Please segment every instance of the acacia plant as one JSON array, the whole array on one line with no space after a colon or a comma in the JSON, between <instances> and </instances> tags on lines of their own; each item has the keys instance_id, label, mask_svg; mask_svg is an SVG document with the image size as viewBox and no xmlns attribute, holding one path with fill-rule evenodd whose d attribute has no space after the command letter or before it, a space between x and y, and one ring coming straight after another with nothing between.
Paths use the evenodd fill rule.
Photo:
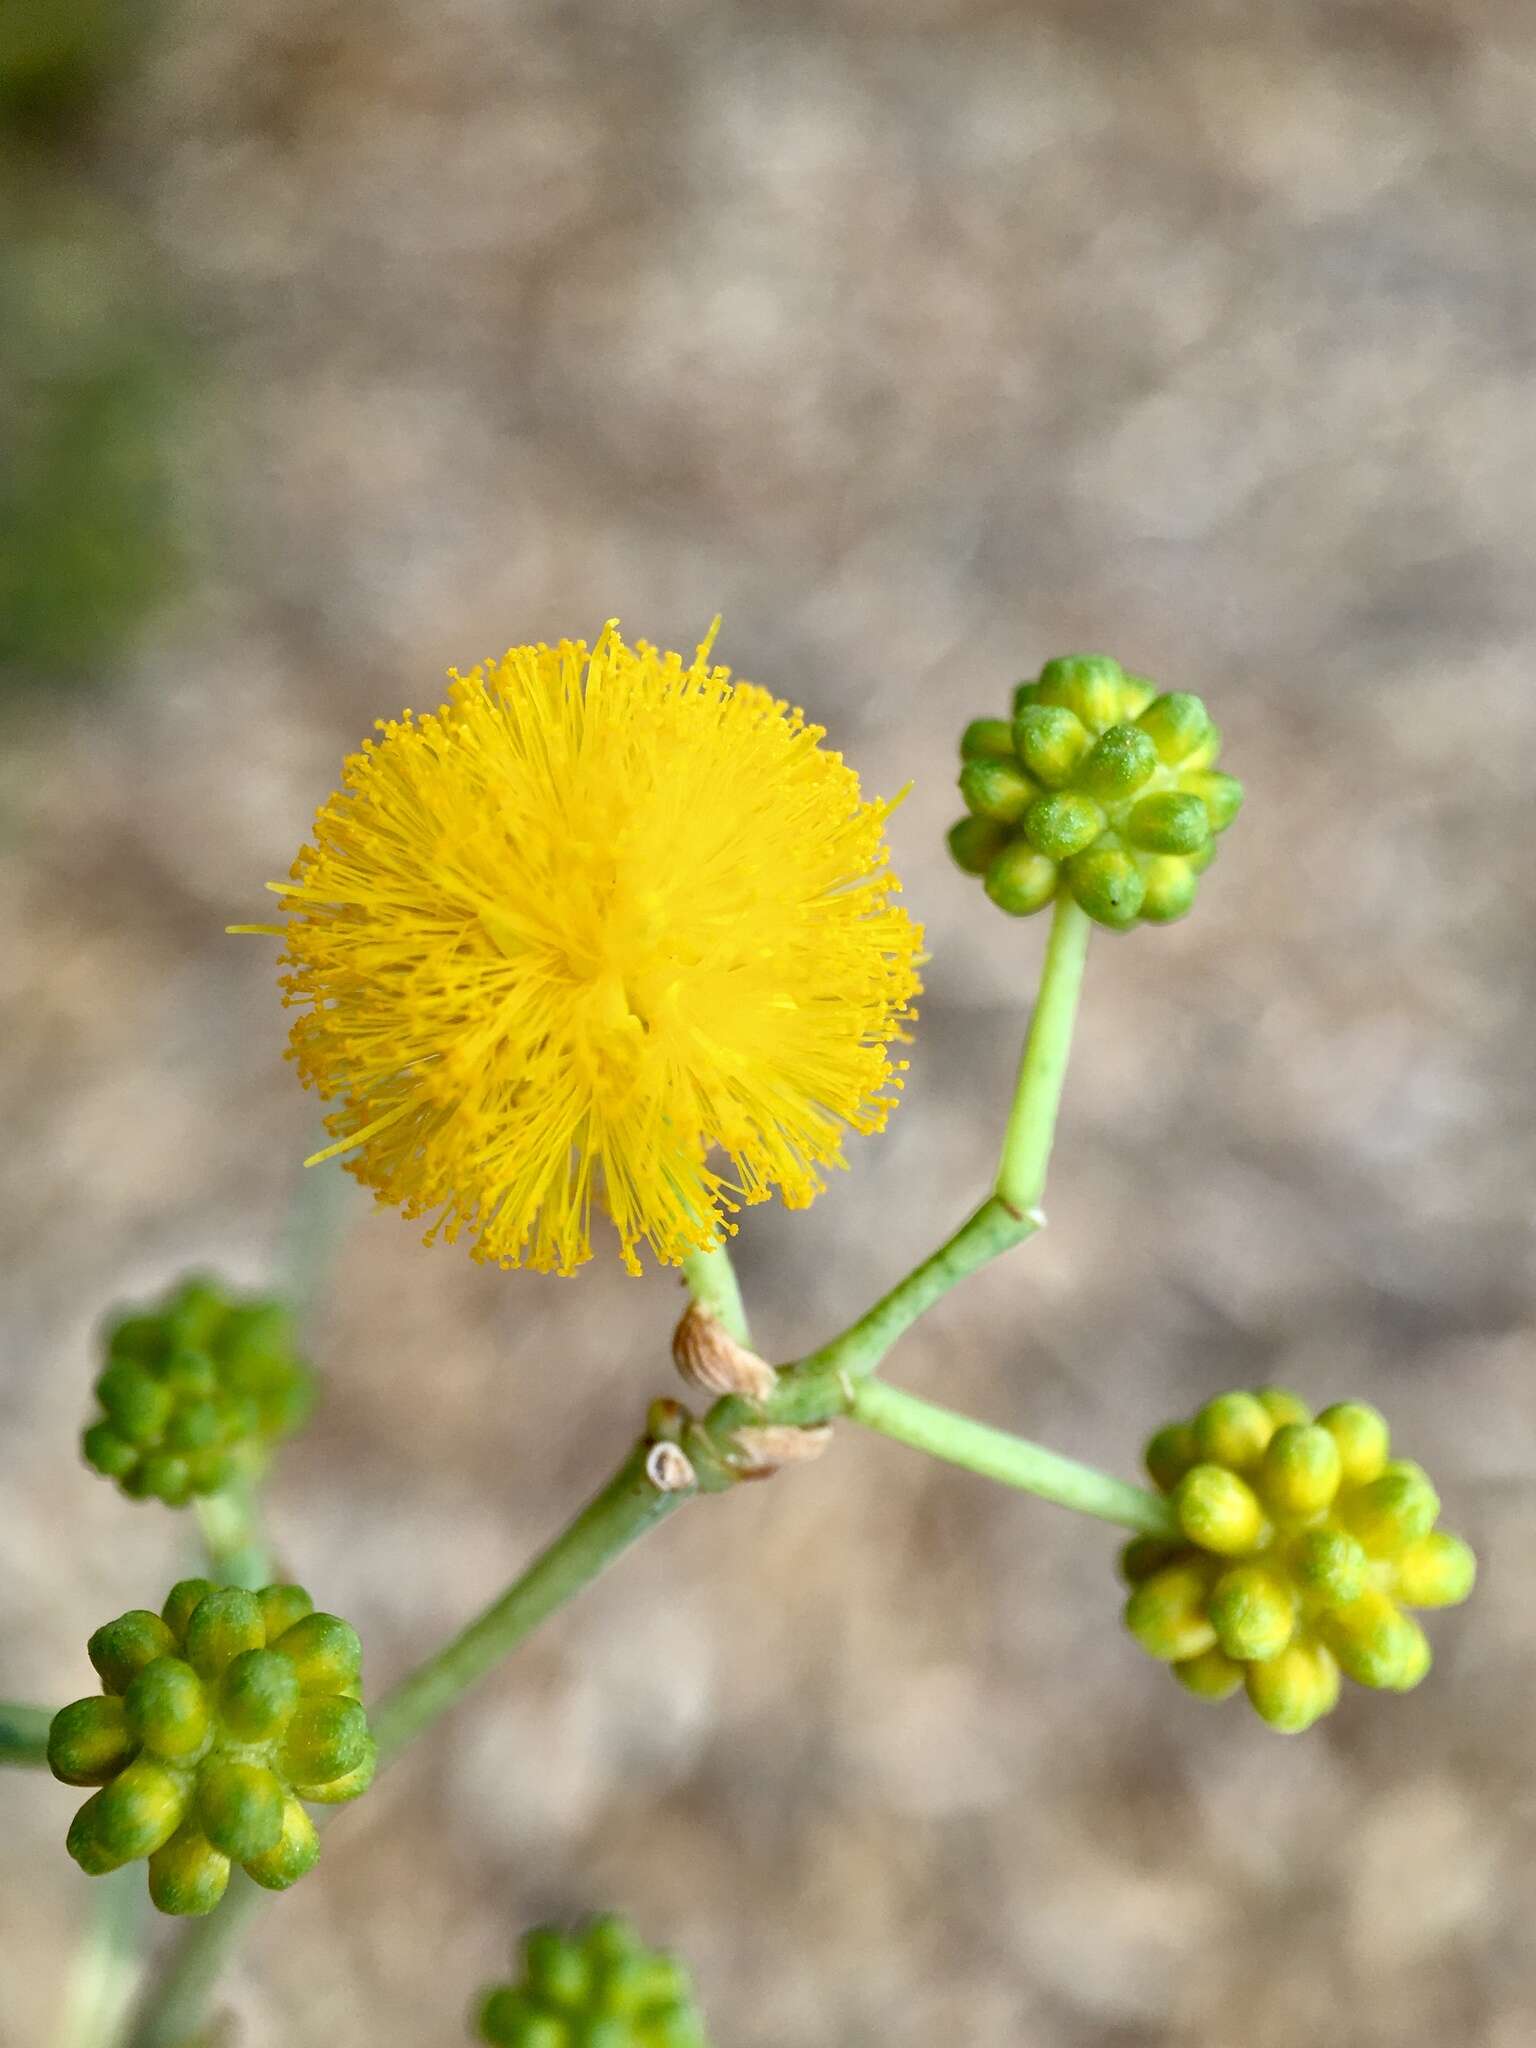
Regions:
<instances>
[{"instance_id":1,"label":"acacia plant","mask_svg":"<svg viewBox=\"0 0 1536 2048\"><path fill-rule=\"evenodd\" d=\"M901 1334L970 1272L1036 1233L1090 935L1182 918L1242 801L1203 703L1089 655L1054 660L964 733L953 855L1004 914L1050 913L1050 928L993 1186L950 1237L845 1329L802 1358L776 1367L755 1353L727 1248L745 1205L813 1202L850 1132L878 1132L898 1101L923 943L887 861L887 814L804 715L710 662L711 635L692 660L625 643L611 624L596 642L524 647L453 682L441 710L386 723L352 760L276 894L282 922L231 927L279 939L299 1077L327 1102L328 1147L377 1197L483 1261L572 1274L611 1233L625 1267L678 1266L690 1295L672 1350L692 1400L657 1397L607 1483L487 1609L366 1709L356 1632L271 1572L257 1508L261 1478L277 1444L307 1413L310 1385L286 1309L197 1280L110 1324L83 1455L131 1498L196 1509L208 1570L97 1630L87 1648L101 1691L59 1709L4 1708L0 1749L90 1793L67 1828L68 1851L91 1878L145 1860L154 1905L193 1922L148 1978L126 2034L104 2007L74 2030L79 2047L185 2048L202 2035L222 1964L265 1895L306 1877L321 1853L311 1808L356 1799L501 1659L647 1531L685 1505L821 1454L841 1419L1125 1530L1128 1631L1200 1701L1242 1692L1269 1727L1296 1733L1335 1707L1342 1681L1406 1692L1429 1671L1429 1641L1408 1610L1460 1601L1472 1588L1472 1552L1436 1527L1440 1502L1421 1467L1393 1455L1384 1418L1347 1398L1320 1409L1285 1389L1222 1390L1147 1445L1148 1488L901 1391L880 1370ZM520 1977L480 1995L471 2022L484 2041L538 2048L696 2048L706 2036L686 1973L613 1917L526 1937Z\"/></svg>"}]
</instances>

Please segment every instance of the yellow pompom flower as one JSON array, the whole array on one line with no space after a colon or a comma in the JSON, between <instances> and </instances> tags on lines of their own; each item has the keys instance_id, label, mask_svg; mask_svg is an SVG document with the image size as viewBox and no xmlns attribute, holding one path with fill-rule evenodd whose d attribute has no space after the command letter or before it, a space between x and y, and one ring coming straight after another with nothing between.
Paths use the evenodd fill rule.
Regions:
<instances>
[{"instance_id":1,"label":"yellow pompom flower","mask_svg":"<svg viewBox=\"0 0 1536 2048\"><path fill-rule=\"evenodd\" d=\"M644 1244L665 1264L720 1244L735 1208L780 1193L791 1208L809 1204L842 1156L843 1132L881 1129L902 1083L888 1047L911 1017L921 932L898 904L883 833L890 803L862 800L857 777L799 712L708 661L713 631L692 662L624 641L612 622L596 642L524 647L452 681L446 706L389 723L352 759L279 893L288 923L272 929L286 941L285 1002L302 1006L290 1050L305 1083L336 1104L326 1124L359 1180L451 1240L467 1230L476 1258L567 1273L590 1257L593 1202L611 1215L630 1272Z\"/></svg>"}]
</instances>

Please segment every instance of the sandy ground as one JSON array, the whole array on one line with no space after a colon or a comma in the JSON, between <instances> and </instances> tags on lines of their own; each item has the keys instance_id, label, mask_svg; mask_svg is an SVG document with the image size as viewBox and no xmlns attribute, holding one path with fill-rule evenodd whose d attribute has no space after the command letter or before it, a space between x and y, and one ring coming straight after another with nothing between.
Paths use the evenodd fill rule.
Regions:
<instances>
[{"instance_id":1,"label":"sandy ground","mask_svg":"<svg viewBox=\"0 0 1536 2048\"><path fill-rule=\"evenodd\" d=\"M221 931L253 915L372 717L431 700L446 666L621 615L632 632L687 647L721 609L724 659L815 710L876 790L914 781L894 841L933 953L907 1108L809 1215L753 1214L740 1257L765 1348L788 1358L842 1324L951 1225L985 1183L1043 931L1003 925L943 859L957 728L1051 652L1094 644L1215 704L1251 801L1188 924L1097 944L1044 1237L946 1303L892 1361L899 1381L1128 1472L1148 1429L1222 1387L1270 1379L1383 1402L1486 1562L1476 1603L1436 1624L1437 1671L1411 1701L1359 1695L1302 1741L1186 1699L1117 1632L1112 1534L846 1430L819 1467L684 1513L551 1627L334 1831L321 1873L275 1908L231 1987L251 2048L387 2048L459 2039L462 2004L531 1919L617 1903L694 1959L721 2048L1303 2048L1524 2048L1536 2030L1529 1552L1536 1535L1531 1076L1532 519L1536 36L1517 4L948 4L252 0L186 15L113 120L103 171L148 227L199 349L178 451L196 571L188 596L98 694L12 699L0 771L5 1299L0 1387L1 1691L58 1702L86 1690L85 1635L177 1575L181 1525L119 1499L73 1460L100 1312L199 1263L257 1281L283 1259L315 1113L285 1071L267 947ZM313 1322L325 1410L280 1468L271 1513L289 1567L363 1629L377 1686L488 1597L610 1464L667 1374L676 1285L596 1266L572 1283L482 1271L355 1199ZM4 1785L0 2039L46 2043L88 1893L60 1846L75 1797L41 1776Z\"/></svg>"}]
</instances>

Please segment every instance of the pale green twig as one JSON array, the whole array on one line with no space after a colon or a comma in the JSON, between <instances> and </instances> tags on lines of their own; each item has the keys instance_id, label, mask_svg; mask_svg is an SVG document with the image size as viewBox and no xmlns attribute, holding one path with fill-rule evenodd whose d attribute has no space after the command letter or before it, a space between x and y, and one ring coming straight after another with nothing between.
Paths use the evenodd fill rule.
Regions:
<instances>
[{"instance_id":1,"label":"pale green twig","mask_svg":"<svg viewBox=\"0 0 1536 2048\"><path fill-rule=\"evenodd\" d=\"M88 1925L69 1967L54 2048L113 2048L119 2039L143 1968L139 1945L149 1902L140 1874L129 1867L111 1873L91 1887Z\"/></svg>"},{"instance_id":2,"label":"pale green twig","mask_svg":"<svg viewBox=\"0 0 1536 2048\"><path fill-rule=\"evenodd\" d=\"M48 1736L52 1713L50 1709L17 1702L0 1701L0 1765L33 1766L46 1764Z\"/></svg>"},{"instance_id":3,"label":"pale green twig","mask_svg":"<svg viewBox=\"0 0 1536 2048\"><path fill-rule=\"evenodd\" d=\"M1170 1502L1162 1496L1061 1455L1042 1446L950 1411L876 1379L866 1379L856 1388L847 1412L866 1427L918 1450L1059 1505L1145 1534L1178 1538L1180 1528Z\"/></svg>"},{"instance_id":4,"label":"pale green twig","mask_svg":"<svg viewBox=\"0 0 1536 2048\"><path fill-rule=\"evenodd\" d=\"M749 1323L728 1245L722 1243L715 1251L690 1253L682 1261L682 1272L687 1286L694 1299L714 1314L732 1338L744 1346L750 1341Z\"/></svg>"}]
</instances>

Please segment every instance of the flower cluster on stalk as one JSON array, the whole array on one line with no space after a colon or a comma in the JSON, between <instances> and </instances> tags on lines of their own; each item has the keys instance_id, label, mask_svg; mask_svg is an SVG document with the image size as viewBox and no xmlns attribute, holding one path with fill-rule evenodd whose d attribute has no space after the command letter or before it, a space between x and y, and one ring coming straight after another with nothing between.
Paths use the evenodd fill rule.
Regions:
<instances>
[{"instance_id":1,"label":"flower cluster on stalk","mask_svg":"<svg viewBox=\"0 0 1536 2048\"><path fill-rule=\"evenodd\" d=\"M1476 1573L1473 1553L1461 1539L1437 1528L1440 1500L1422 1466L1392 1456L1388 1424L1375 1409L1357 1401L1334 1404L1315 1416L1293 1393L1268 1388L1220 1394L1189 1420L1170 1424L1151 1438L1145 1458L1149 1475L1174 1506L1182 1540L1136 1539L1123 1552L1123 1569L1132 1586L1125 1621L1140 1645L1200 1698L1220 1700L1243 1688L1258 1715L1280 1731L1298 1733L1334 1709L1343 1675L1369 1688L1408 1692L1431 1668L1430 1642L1409 1609L1448 1606L1468 1597Z\"/></svg>"},{"instance_id":2,"label":"flower cluster on stalk","mask_svg":"<svg viewBox=\"0 0 1536 2048\"><path fill-rule=\"evenodd\" d=\"M314 1866L320 1841L303 1802L333 1804L357 1798L371 1783L376 1753L361 1700L361 1648L354 1629L334 1615L316 1611L303 1588L280 1583L252 1592L190 1578L173 1587L160 1613L133 1609L95 1632L87 1649L103 1690L60 1709L50 1729L48 1759L53 1775L68 1785L99 1788L79 1809L66 1837L69 1853L89 1876L147 1858L150 1895L161 1912L180 1915L207 1913L222 1899L234 1863L267 1889L286 1889Z\"/></svg>"},{"instance_id":3,"label":"flower cluster on stalk","mask_svg":"<svg viewBox=\"0 0 1536 2048\"><path fill-rule=\"evenodd\" d=\"M1216 768L1222 738L1199 698L1183 692L1162 693L1106 656L1067 656L1047 662L1037 678L1016 687L1011 717L974 719L962 736L959 786L969 814L949 832L950 850L959 867L982 878L988 895L1001 909L1020 917L1042 910L1065 889L1095 922L1120 931L1140 922L1170 923L1190 910L1200 877L1243 801L1241 784Z\"/></svg>"}]
</instances>

